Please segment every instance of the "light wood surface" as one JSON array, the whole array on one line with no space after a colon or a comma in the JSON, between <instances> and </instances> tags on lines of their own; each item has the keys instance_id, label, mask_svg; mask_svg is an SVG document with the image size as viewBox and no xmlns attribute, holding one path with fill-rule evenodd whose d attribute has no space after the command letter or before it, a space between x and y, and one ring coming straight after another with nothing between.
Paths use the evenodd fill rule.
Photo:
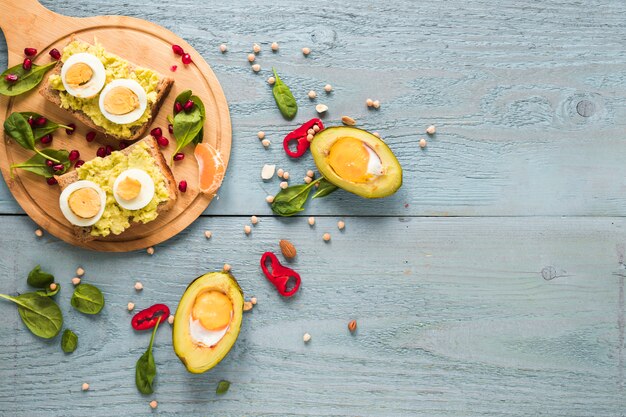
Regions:
<instances>
[{"instance_id":1,"label":"light wood surface","mask_svg":"<svg viewBox=\"0 0 626 417\"><path fill-rule=\"evenodd\" d=\"M105 49L138 65L148 67L175 79L175 84L149 129L160 126L171 143L162 151L169 162L176 147L174 138L167 131L167 115L171 114L175 98L182 91L190 89L204 101L207 116L204 128L204 141L219 150L225 164L228 164L231 144L231 129L228 107L219 82L208 65L190 45L174 34L155 24L138 19L121 16L102 16L80 19L60 15L46 9L34 0L25 0L16 5L11 2L0 2L0 24L5 34L8 47L9 67L22 62L24 46L37 47L39 54L34 60L41 64L50 62L49 50L53 48L62 49L73 35L90 43L99 42ZM60 187L50 187L41 176L19 170L11 171L10 166L27 160L33 153L20 147L7 136L0 145L0 167L9 189L24 211L44 229L68 243L99 251L129 251L148 247L162 242L177 234L195 220L208 206L212 198L197 191L198 169L191 145L185 148L186 159L172 164L172 170L177 183L184 179L188 184L187 192L181 193L173 208L148 224L136 224L129 230L117 236L113 235L83 243L75 237L72 225L62 216L58 201ZM55 132L50 149L78 149L83 160L95 159L97 148L110 143L116 150L119 144L117 140L86 142L85 136L89 129L74 119L70 113L49 102L34 90L25 95L14 98L0 97L1 121L14 111L34 111L62 124L77 123L77 131L69 137L62 128ZM186 66L172 53L171 44L179 44L194 58L194 63ZM41 27L45 30L23 31L24 27ZM178 65L175 73L170 70L171 65Z\"/></svg>"}]
</instances>

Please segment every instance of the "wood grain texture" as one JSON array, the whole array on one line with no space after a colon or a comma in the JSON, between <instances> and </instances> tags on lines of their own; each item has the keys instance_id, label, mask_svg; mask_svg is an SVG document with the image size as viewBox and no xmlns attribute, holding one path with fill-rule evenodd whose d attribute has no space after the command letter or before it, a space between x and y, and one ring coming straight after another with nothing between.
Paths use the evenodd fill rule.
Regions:
<instances>
[{"instance_id":1,"label":"wood grain texture","mask_svg":"<svg viewBox=\"0 0 626 417\"><path fill-rule=\"evenodd\" d=\"M315 115L314 105L322 101L331 107L324 123L337 124L344 113L355 118L361 127L380 132L396 153L405 170L405 183L396 196L380 201L368 201L343 193L310 205L308 212L319 214L468 215L626 215L626 168L623 163L626 110L626 56L622 50L626 34L626 4L621 1L592 1L584 3L562 0L532 6L514 1L422 2L403 1L347 3L320 1L311 3L282 0L248 2L237 0L222 4L185 0L170 2L70 1L43 1L47 8L71 16L114 14L136 16L164 26L187 40L212 66L226 93L232 114L236 151L219 199L208 209L207 214L270 214L263 197L278 190L278 181L261 183L260 170L264 163L276 163L288 169L297 182L313 164L310 158L289 161L280 147L283 136L297 124ZM284 121L278 112L265 81L274 65L294 92L301 108L293 124ZM264 47L257 60L263 68L256 76L245 58L255 41ZM439 128L424 152L416 144L429 123ZM596 109L588 118L576 112L579 101L589 100ZM5 213L18 211L2 187L0 209ZM265 130L273 145L266 151L255 137L258 130ZM363 102L369 96L382 102L380 111L368 110ZM273 40L281 43L280 53L273 54L267 47ZM305 94L313 88L320 97L311 103ZM300 52L302 46L311 46L313 53L305 59ZM334 86L334 92L326 96L321 87L328 82ZM217 48L223 42L231 49L223 56Z\"/></svg>"}]
</instances>

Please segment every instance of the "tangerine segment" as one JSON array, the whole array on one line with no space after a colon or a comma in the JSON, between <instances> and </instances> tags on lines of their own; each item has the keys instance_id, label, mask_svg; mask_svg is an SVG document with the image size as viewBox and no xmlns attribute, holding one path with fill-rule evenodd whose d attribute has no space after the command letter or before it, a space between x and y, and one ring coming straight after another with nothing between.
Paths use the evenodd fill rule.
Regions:
<instances>
[{"instance_id":1,"label":"tangerine segment","mask_svg":"<svg viewBox=\"0 0 626 417\"><path fill-rule=\"evenodd\" d=\"M210 330L220 330L228 326L231 320L233 310L233 306L230 298L221 292L217 291L207 291L198 295L195 300L192 310L192 319L199 320L203 328Z\"/></svg>"},{"instance_id":2,"label":"tangerine segment","mask_svg":"<svg viewBox=\"0 0 626 417\"><path fill-rule=\"evenodd\" d=\"M198 163L199 169L199 188L201 192L208 194L215 194L221 185L225 175L226 167L218 151L213 147L207 143L199 143L195 148L194 155Z\"/></svg>"}]
</instances>

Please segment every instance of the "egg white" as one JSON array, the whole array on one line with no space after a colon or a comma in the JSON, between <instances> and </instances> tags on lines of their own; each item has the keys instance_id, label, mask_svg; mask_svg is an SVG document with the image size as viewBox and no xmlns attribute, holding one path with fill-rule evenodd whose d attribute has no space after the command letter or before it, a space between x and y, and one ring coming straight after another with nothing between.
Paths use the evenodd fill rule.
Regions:
<instances>
[{"instance_id":1,"label":"egg white","mask_svg":"<svg viewBox=\"0 0 626 417\"><path fill-rule=\"evenodd\" d=\"M95 56L88 53L78 53L69 57L64 63L61 69L61 79L67 93L78 98L89 98L98 94L102 89L106 81L106 73L103 63ZM80 86L76 86L66 83L66 74L70 67L78 63L83 63L89 66L93 72L92 78L85 84Z\"/></svg>"},{"instance_id":2,"label":"egg white","mask_svg":"<svg viewBox=\"0 0 626 417\"><path fill-rule=\"evenodd\" d=\"M138 210L149 204L153 198L155 193L155 187L154 182L148 173L143 170L135 168L131 168L121 173L116 179L113 185L113 195L118 204L123 208L130 210ZM118 194L118 188L121 181L129 177L136 180L141 183L141 189L138 196L131 200L123 200Z\"/></svg>"},{"instance_id":3,"label":"egg white","mask_svg":"<svg viewBox=\"0 0 626 417\"><path fill-rule=\"evenodd\" d=\"M199 345L207 347L212 347L216 345L224 336L227 332L230 326L230 324L223 329L215 331L213 330L208 330L203 327L199 320L194 320L190 314L189 321L189 331L193 342Z\"/></svg>"},{"instance_id":4,"label":"egg white","mask_svg":"<svg viewBox=\"0 0 626 417\"><path fill-rule=\"evenodd\" d=\"M369 154L369 158L367 170L367 173L376 176L380 176L384 174L382 163L379 157L370 147L365 144L364 145Z\"/></svg>"},{"instance_id":5,"label":"egg white","mask_svg":"<svg viewBox=\"0 0 626 417\"><path fill-rule=\"evenodd\" d=\"M59 205L64 216L71 224L82 227L90 226L96 223L102 216L105 210L106 198L106 194L98 185L91 181L85 180L80 180L69 185L63 190L59 198ZM73 192L83 188L90 188L95 190L99 195L101 206L99 211L94 217L87 219L81 218L74 213L69 206L68 199Z\"/></svg>"},{"instance_id":6,"label":"egg white","mask_svg":"<svg viewBox=\"0 0 626 417\"><path fill-rule=\"evenodd\" d=\"M144 89L137 81L130 79L117 79L108 83L102 91L99 98L99 108L105 118L114 123L119 124L129 124L139 119L145 112L147 105L147 95ZM116 87L124 87L129 89L137 95L140 107L126 114L120 115L111 114L106 109L104 105L105 98L110 91Z\"/></svg>"}]
</instances>

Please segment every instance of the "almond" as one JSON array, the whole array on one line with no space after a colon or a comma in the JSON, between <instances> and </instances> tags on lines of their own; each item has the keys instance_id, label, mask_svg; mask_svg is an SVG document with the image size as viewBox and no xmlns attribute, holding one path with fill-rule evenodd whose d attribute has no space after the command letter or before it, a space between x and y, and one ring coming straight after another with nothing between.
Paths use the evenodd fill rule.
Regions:
<instances>
[{"instance_id":1,"label":"almond","mask_svg":"<svg viewBox=\"0 0 626 417\"><path fill-rule=\"evenodd\" d=\"M290 242L286 240L280 240L279 243L280 248L282 253L285 258L290 259L294 258L297 254L297 252L295 246Z\"/></svg>"},{"instance_id":2,"label":"almond","mask_svg":"<svg viewBox=\"0 0 626 417\"><path fill-rule=\"evenodd\" d=\"M346 116L342 116L341 121L342 119L342 123L348 126L353 126L357 123L356 122L352 117Z\"/></svg>"}]
</instances>

